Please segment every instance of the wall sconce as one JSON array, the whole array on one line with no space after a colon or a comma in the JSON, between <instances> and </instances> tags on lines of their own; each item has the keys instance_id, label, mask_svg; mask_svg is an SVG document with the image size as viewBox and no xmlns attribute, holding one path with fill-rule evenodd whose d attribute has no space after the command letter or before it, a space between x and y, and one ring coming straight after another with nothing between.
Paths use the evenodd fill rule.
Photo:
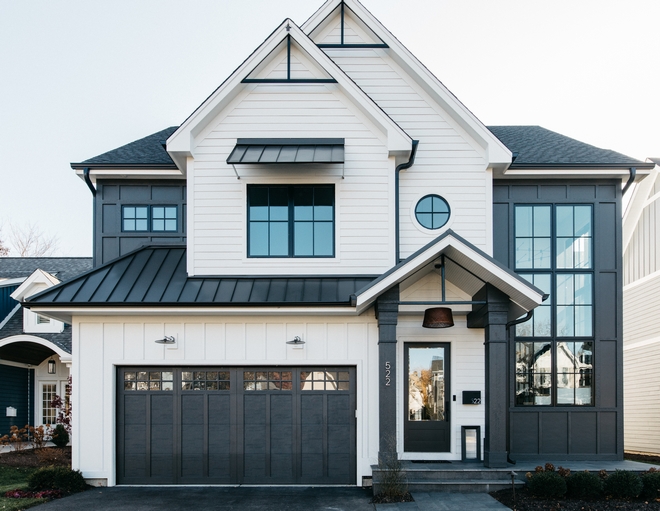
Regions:
<instances>
[{"instance_id":1,"label":"wall sconce","mask_svg":"<svg viewBox=\"0 0 660 511\"><path fill-rule=\"evenodd\" d=\"M48 362L48 368L47 370L48 374L56 374L56 364L55 360L51 358Z\"/></svg>"},{"instance_id":2,"label":"wall sconce","mask_svg":"<svg viewBox=\"0 0 660 511\"><path fill-rule=\"evenodd\" d=\"M171 336L164 336L164 338L155 340L154 342L160 344L174 344L177 342L176 341L175 337Z\"/></svg>"},{"instance_id":3,"label":"wall sconce","mask_svg":"<svg viewBox=\"0 0 660 511\"><path fill-rule=\"evenodd\" d=\"M451 308L447 307L433 307L425 310L424 318L422 326L425 328L446 328L454 326L453 316Z\"/></svg>"},{"instance_id":4,"label":"wall sconce","mask_svg":"<svg viewBox=\"0 0 660 511\"><path fill-rule=\"evenodd\" d=\"M301 338L302 337L296 336L291 341L287 341L286 344L288 344L296 346L301 346L305 344L305 340L304 342Z\"/></svg>"}]
</instances>

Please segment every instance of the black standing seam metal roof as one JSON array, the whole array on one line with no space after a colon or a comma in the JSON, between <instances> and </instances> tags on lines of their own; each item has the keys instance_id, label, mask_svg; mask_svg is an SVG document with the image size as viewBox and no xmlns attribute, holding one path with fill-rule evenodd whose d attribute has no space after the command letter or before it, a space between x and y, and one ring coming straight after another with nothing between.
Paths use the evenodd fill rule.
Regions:
<instances>
[{"instance_id":1,"label":"black standing seam metal roof","mask_svg":"<svg viewBox=\"0 0 660 511\"><path fill-rule=\"evenodd\" d=\"M239 139L227 160L228 164L280 164L303 163L344 163L344 139Z\"/></svg>"},{"instance_id":2,"label":"black standing seam metal roof","mask_svg":"<svg viewBox=\"0 0 660 511\"><path fill-rule=\"evenodd\" d=\"M144 247L88 272L66 283L56 286L31 297L25 301L27 305L47 304L53 305L104 306L114 305L129 306L164 306L168 305L185 306L265 306L320 305L351 306L351 295L374 280L378 276L302 277L188 277L186 269L186 247L169 245Z\"/></svg>"},{"instance_id":3,"label":"black standing seam metal roof","mask_svg":"<svg viewBox=\"0 0 660 511\"><path fill-rule=\"evenodd\" d=\"M599 148L546 129L539 126L489 126L488 128L516 157L510 168L520 168L540 166L551 167L551 166L564 167L572 165L604 166L652 168L653 164L645 163L614 151ZM154 134L80 163L71 163L72 168L95 167L95 166L108 167L146 166L170 168L176 167L163 145L165 141L178 127L171 127Z\"/></svg>"}]
</instances>

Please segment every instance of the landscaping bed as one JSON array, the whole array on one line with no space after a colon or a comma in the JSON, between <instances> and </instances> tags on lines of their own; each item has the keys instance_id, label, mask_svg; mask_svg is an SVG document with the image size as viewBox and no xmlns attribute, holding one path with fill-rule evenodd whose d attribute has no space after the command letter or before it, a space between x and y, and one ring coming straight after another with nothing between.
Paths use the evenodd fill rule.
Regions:
<instances>
[{"instance_id":1,"label":"landscaping bed","mask_svg":"<svg viewBox=\"0 0 660 511\"><path fill-rule=\"evenodd\" d=\"M46 466L62 466L71 467L71 446L62 448L48 447L40 449L25 449L2 453L0 455L0 466L9 467L38 468Z\"/></svg>"}]
</instances>

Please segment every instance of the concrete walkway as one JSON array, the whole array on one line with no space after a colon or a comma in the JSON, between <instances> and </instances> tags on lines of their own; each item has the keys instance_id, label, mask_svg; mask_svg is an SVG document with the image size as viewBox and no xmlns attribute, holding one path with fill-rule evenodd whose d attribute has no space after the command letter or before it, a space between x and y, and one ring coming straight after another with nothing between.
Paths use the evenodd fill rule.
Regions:
<instances>
[{"instance_id":1,"label":"concrete walkway","mask_svg":"<svg viewBox=\"0 0 660 511\"><path fill-rule=\"evenodd\" d=\"M147 511L178 511L184 509L193 509L197 511L340 511L383 511L400 509L410 511L487 511L508 509L487 494L432 493L412 492L416 502L397 504L381 504L375 505L371 503L372 491L359 488L247 487L115 487L111 488L96 488L62 499L55 500L39 506L39 511L59 511L82 510L107 511L116 510Z\"/></svg>"}]
</instances>

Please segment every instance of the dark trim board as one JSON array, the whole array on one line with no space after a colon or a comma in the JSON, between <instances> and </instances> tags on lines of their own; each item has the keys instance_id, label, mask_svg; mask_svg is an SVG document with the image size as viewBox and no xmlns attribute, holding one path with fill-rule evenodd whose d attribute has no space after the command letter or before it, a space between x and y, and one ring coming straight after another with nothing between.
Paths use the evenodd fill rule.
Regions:
<instances>
[{"instance_id":1,"label":"dark trim board","mask_svg":"<svg viewBox=\"0 0 660 511\"><path fill-rule=\"evenodd\" d=\"M117 484L356 484L356 380L354 367L264 367L129 367L117 369ZM134 380L125 379L126 373L135 375L148 386L154 385L154 390L131 390ZM165 383L165 372L170 374L171 391L155 390ZM285 385L284 375L290 373L289 385ZM276 388L279 380L283 390Z\"/></svg>"}]
</instances>

